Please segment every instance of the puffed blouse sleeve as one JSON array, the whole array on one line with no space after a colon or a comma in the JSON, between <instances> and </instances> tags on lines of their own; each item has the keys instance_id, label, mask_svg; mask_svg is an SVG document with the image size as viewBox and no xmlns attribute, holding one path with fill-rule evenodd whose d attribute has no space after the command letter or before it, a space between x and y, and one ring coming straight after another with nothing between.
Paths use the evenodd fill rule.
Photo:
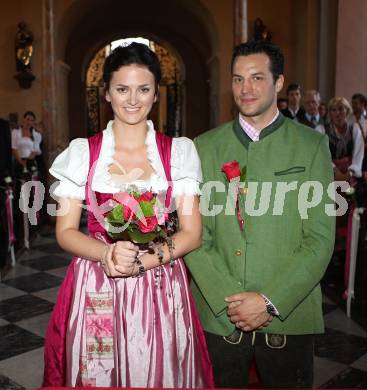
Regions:
<instances>
[{"instance_id":1,"label":"puffed blouse sleeve","mask_svg":"<svg viewBox=\"0 0 367 390\"><path fill-rule=\"evenodd\" d=\"M57 197L64 198L70 198L84 200L85 198L85 184L86 184L89 167L89 151L88 140L80 138L72 141L69 146L61 153L57 156L49 170L50 174L60 181L52 193Z\"/></svg>"},{"instance_id":2,"label":"puffed blouse sleeve","mask_svg":"<svg viewBox=\"0 0 367 390\"><path fill-rule=\"evenodd\" d=\"M173 184L173 197L184 195L200 195L200 184L202 181L202 173L200 160L195 145L191 139L184 137L174 138L173 140L171 156L171 173Z\"/></svg>"}]
</instances>

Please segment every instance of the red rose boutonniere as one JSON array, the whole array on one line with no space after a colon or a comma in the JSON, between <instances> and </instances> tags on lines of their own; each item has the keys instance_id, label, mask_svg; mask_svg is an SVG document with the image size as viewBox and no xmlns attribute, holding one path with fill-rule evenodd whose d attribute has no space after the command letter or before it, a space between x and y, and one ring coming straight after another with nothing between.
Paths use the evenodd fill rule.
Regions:
<instances>
[{"instance_id":1,"label":"red rose boutonniere","mask_svg":"<svg viewBox=\"0 0 367 390\"><path fill-rule=\"evenodd\" d=\"M240 167L238 161L234 160L223 164L222 168L222 172L224 172L229 182L230 182L237 179L240 180L241 172Z\"/></svg>"},{"instance_id":2,"label":"red rose boutonniere","mask_svg":"<svg viewBox=\"0 0 367 390\"><path fill-rule=\"evenodd\" d=\"M246 170L245 168L241 171L238 161L235 160L222 164L222 172L224 172L228 181L237 183L235 188L236 192L235 194L236 198L236 212L238 221L241 231L243 231L244 225L244 220L242 216L240 211L238 198L239 196L239 184L241 181L245 181Z\"/></svg>"}]
</instances>

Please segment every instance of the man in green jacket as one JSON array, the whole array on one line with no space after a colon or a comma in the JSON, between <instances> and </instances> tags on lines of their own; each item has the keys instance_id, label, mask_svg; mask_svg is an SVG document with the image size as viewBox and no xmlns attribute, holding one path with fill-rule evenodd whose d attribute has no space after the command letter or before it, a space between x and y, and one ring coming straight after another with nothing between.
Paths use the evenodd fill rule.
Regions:
<instances>
[{"instance_id":1,"label":"man in green jacket","mask_svg":"<svg viewBox=\"0 0 367 390\"><path fill-rule=\"evenodd\" d=\"M254 357L264 387L313 387L313 357L314 335L324 331L320 282L330 260L334 245L335 223L333 195L333 177L331 160L326 137L283 116L277 109L277 95L283 86L284 57L280 49L269 42L248 42L235 47L232 60L232 92L240 114L234 120L199 136L195 141L202 163L204 181L202 189L201 208L204 226L202 247L187 256L186 261L192 275L192 289L205 332L217 387L245 387L248 383L248 369Z\"/></svg>"}]
</instances>

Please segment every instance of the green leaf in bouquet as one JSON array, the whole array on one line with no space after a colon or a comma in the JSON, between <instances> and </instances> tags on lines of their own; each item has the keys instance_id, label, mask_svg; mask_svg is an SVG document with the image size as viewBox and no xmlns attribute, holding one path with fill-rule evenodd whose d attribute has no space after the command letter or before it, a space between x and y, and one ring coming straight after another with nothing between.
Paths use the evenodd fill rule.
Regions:
<instances>
[{"instance_id":1,"label":"green leaf in bouquet","mask_svg":"<svg viewBox=\"0 0 367 390\"><path fill-rule=\"evenodd\" d=\"M111 232L107 232L109 237L114 240L117 241L121 240L125 241L129 241L130 239L129 233L127 230L123 230L123 231L117 233Z\"/></svg>"},{"instance_id":2,"label":"green leaf in bouquet","mask_svg":"<svg viewBox=\"0 0 367 390\"><path fill-rule=\"evenodd\" d=\"M143 201L139 203L139 205L144 216L145 217L150 217L155 215L153 207L153 204L149 201Z\"/></svg>"},{"instance_id":3,"label":"green leaf in bouquet","mask_svg":"<svg viewBox=\"0 0 367 390\"><path fill-rule=\"evenodd\" d=\"M124 215L123 210L123 205L119 204L118 203L107 215L107 222L112 224L116 223L120 223L121 225L124 221L123 216Z\"/></svg>"},{"instance_id":4,"label":"green leaf in bouquet","mask_svg":"<svg viewBox=\"0 0 367 390\"><path fill-rule=\"evenodd\" d=\"M147 233L143 233L141 232L137 229L133 229L132 231L128 231L129 236L131 241L138 244L144 244L148 243L152 241L157 237L157 233L155 232Z\"/></svg>"}]
</instances>

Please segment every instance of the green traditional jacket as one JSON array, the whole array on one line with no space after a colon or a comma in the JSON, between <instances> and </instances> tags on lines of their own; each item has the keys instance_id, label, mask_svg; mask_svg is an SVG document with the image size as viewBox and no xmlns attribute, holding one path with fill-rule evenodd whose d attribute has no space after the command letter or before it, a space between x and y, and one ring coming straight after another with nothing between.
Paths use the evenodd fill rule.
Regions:
<instances>
[{"instance_id":1,"label":"green traditional jacket","mask_svg":"<svg viewBox=\"0 0 367 390\"><path fill-rule=\"evenodd\" d=\"M195 142L201 160L204 180L201 201L202 213L207 214L211 210L214 215L203 216L203 246L184 257L192 275L192 290L204 329L217 335L230 335L235 328L226 315L227 303L223 300L227 296L245 291L254 291L266 295L280 312L279 317L275 317L269 326L258 331L291 335L320 333L324 331L320 282L332 255L335 233L335 218L327 215L324 208L333 208L334 203L327 193L327 189L333 178L332 166L327 137L287 118L280 114L276 121L261 131L259 142L252 142L240 126L238 120L227 123L198 137ZM223 164L236 159L242 168L246 166L246 180L247 194L239 194L239 209L245 221L243 232L240 228L235 210L235 196L228 196L229 183L221 169ZM309 181L321 183L316 185L323 190L317 206L308 209L305 215L300 186L306 187ZM264 197L265 201L259 199L262 186L265 194L270 192L270 197ZM289 192L281 193L287 185ZM258 189L254 188L254 182L258 182Z\"/></svg>"}]
</instances>

